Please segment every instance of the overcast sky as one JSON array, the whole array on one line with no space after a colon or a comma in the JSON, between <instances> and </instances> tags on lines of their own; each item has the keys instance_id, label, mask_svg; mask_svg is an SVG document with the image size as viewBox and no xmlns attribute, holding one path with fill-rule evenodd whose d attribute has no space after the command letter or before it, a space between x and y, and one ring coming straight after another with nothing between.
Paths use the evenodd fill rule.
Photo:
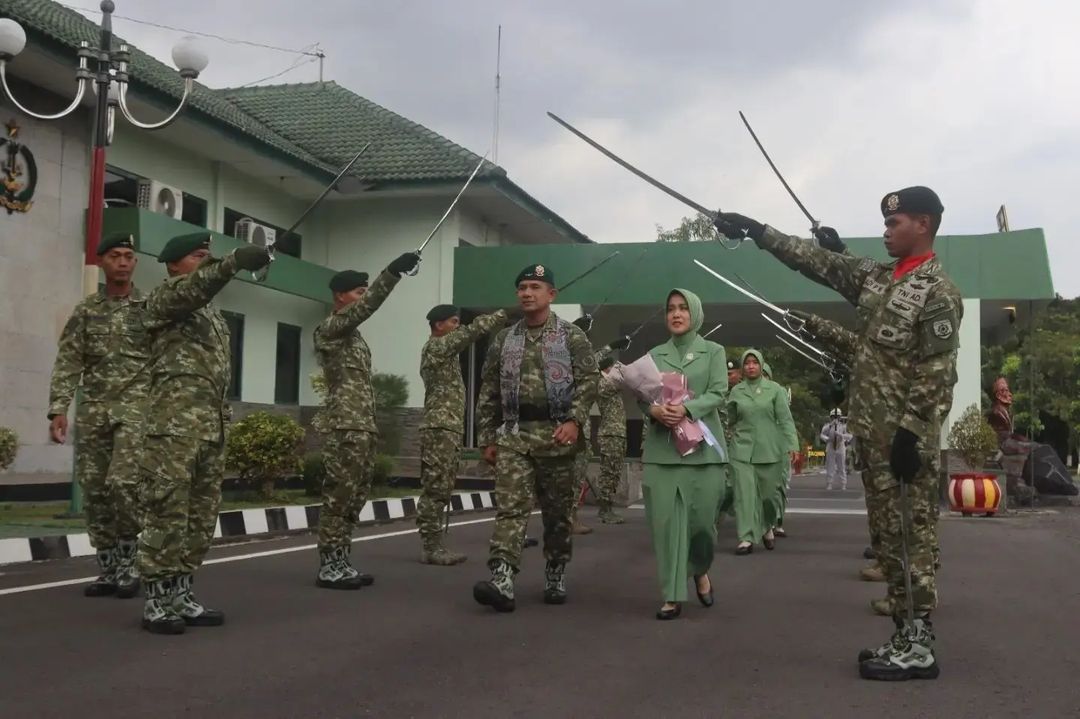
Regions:
<instances>
[{"instance_id":1,"label":"overcast sky","mask_svg":"<svg viewBox=\"0 0 1080 719\"><path fill-rule=\"evenodd\" d=\"M547 119L545 110L553 110L642 168L708 206L743 212L792 233L806 234L808 225L758 154L736 113L743 109L780 168L814 215L847 236L880 234L879 200L886 191L921 183L938 190L946 208L942 233L993 233L997 208L1006 204L1012 228L1045 228L1057 292L1080 296L1080 250L1073 235L1080 222L1080 4L1055 0L911 0L889 3L837 0L752 2L727 0L644 2L633 0L518 1L258 0L117 0L117 14L295 49L319 43L326 54L325 76L482 154L491 145L497 25L503 25L501 128L498 159L513 179L597 242L652 241L657 223L670 228L691 211L627 173ZM295 56L206 39L212 63L201 79L214 88L250 83L291 66ZM180 34L116 18L116 32L163 60ZM310 62L269 83L317 80L317 64ZM95 8L93 0L70 0L72 4Z\"/></svg>"}]
</instances>

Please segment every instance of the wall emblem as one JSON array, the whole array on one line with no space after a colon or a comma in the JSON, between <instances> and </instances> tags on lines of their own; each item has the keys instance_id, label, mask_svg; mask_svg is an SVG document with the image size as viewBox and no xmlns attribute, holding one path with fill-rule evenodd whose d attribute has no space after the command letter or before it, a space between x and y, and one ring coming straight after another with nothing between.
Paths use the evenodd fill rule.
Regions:
<instances>
[{"instance_id":1,"label":"wall emblem","mask_svg":"<svg viewBox=\"0 0 1080 719\"><path fill-rule=\"evenodd\" d=\"M16 212L25 213L31 209L37 181L37 168L33 155L29 149L18 141L19 128L13 119L6 124L6 136L0 139L0 206L7 210L8 215Z\"/></svg>"}]
</instances>

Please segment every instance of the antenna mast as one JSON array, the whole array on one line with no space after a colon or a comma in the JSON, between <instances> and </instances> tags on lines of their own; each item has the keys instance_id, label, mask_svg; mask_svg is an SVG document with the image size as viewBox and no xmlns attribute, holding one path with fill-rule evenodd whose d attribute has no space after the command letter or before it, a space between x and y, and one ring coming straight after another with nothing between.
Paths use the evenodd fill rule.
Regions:
<instances>
[{"instance_id":1,"label":"antenna mast","mask_svg":"<svg viewBox=\"0 0 1080 719\"><path fill-rule=\"evenodd\" d=\"M493 135L492 148L492 162L497 165L498 159L498 144L500 124L500 110L501 62L501 23L498 27L497 54L497 59L495 79L495 87Z\"/></svg>"}]
</instances>

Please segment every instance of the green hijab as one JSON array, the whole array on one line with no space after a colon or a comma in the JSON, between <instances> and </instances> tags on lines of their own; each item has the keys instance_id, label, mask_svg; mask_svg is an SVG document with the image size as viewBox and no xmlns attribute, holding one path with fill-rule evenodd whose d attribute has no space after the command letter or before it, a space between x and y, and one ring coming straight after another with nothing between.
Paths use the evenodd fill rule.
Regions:
<instances>
[{"instance_id":1,"label":"green hijab","mask_svg":"<svg viewBox=\"0 0 1080 719\"><path fill-rule=\"evenodd\" d=\"M690 315L690 329L682 335L671 335L670 340L683 356L697 337L704 320L702 303L699 297L694 293L682 288L674 288L669 293L665 302L665 310L671 295L677 293L683 296L687 303Z\"/></svg>"},{"instance_id":2,"label":"green hijab","mask_svg":"<svg viewBox=\"0 0 1080 719\"><path fill-rule=\"evenodd\" d=\"M753 356L761 366L762 370L762 374L756 379L751 379L746 376L744 369L743 380L752 385L757 384L760 380L764 378L764 374L768 365L764 362L762 352L752 348L745 351L742 356L739 365L745 367L745 362L748 356Z\"/></svg>"}]
</instances>

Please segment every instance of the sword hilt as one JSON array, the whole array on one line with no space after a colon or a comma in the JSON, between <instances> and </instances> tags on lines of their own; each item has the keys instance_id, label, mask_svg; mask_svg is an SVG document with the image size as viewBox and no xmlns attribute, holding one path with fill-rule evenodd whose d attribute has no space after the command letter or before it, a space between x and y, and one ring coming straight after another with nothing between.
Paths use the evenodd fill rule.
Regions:
<instances>
[{"instance_id":1,"label":"sword hilt","mask_svg":"<svg viewBox=\"0 0 1080 719\"><path fill-rule=\"evenodd\" d=\"M266 280L271 266L275 259L275 250L276 242L271 244L266 247L269 254L269 263L258 270L253 271L252 274L253 281L261 283Z\"/></svg>"}]
</instances>

